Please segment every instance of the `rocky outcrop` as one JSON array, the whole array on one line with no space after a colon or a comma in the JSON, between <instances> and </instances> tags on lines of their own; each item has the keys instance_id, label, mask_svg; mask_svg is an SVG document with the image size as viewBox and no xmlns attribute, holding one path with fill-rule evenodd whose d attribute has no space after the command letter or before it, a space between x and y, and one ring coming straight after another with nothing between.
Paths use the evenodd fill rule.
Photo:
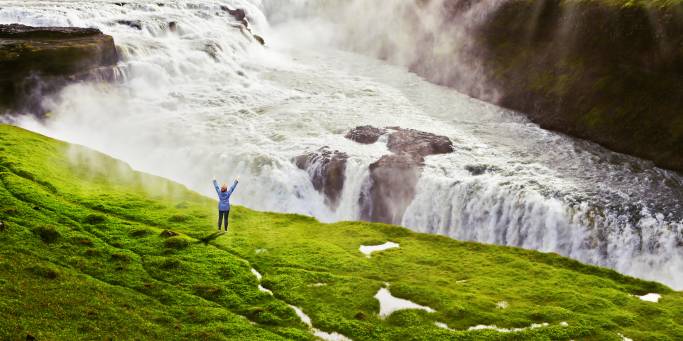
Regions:
<instances>
[{"instance_id":1,"label":"rocky outcrop","mask_svg":"<svg viewBox=\"0 0 683 341\"><path fill-rule=\"evenodd\" d=\"M642 2L576 1L544 0L524 1L516 0L506 2L493 13L477 34L482 48L482 59L489 83L500 91L497 104L523 112L543 127L597 142L611 149L648 159L663 167L683 171L683 2Z\"/></svg>"},{"instance_id":2,"label":"rocky outcrop","mask_svg":"<svg viewBox=\"0 0 683 341\"><path fill-rule=\"evenodd\" d=\"M250 27L247 14L245 10L240 8L232 9L229 6L221 5L220 7L222 11L227 12L238 24L232 26L239 28L245 36L249 37L260 44L265 46L265 41L263 37L257 34L253 33Z\"/></svg>"},{"instance_id":3,"label":"rocky outcrop","mask_svg":"<svg viewBox=\"0 0 683 341\"><path fill-rule=\"evenodd\" d=\"M425 13L405 14L415 26L413 58L407 64L411 70L434 82L452 87L470 95L523 113L542 127L596 142L613 150L651 160L660 166L683 172L683 32L683 1L667 1L587 0L583 1L544 0L421 0L415 2L428 6L438 3ZM440 24L428 26L419 25L424 15L435 15ZM385 45L392 41L390 33L377 42Z\"/></svg>"},{"instance_id":4,"label":"rocky outcrop","mask_svg":"<svg viewBox=\"0 0 683 341\"><path fill-rule=\"evenodd\" d=\"M382 222L392 224L399 224L407 208L415 197L416 191L416 186L422 171L421 166L421 160L407 154L394 154L384 156L369 166L370 175L362 191L359 200L361 211L361 219L374 222Z\"/></svg>"},{"instance_id":5,"label":"rocky outcrop","mask_svg":"<svg viewBox=\"0 0 683 341\"><path fill-rule=\"evenodd\" d=\"M311 181L315 189L324 195L325 199L325 204L334 210L338 207L345 181L345 173L348 154L338 151L332 151L327 148L321 148L320 150L303 155L297 157L293 160L297 167L308 172Z\"/></svg>"},{"instance_id":6,"label":"rocky outcrop","mask_svg":"<svg viewBox=\"0 0 683 341\"><path fill-rule=\"evenodd\" d=\"M543 127L599 143L613 150L652 160L661 167L683 171L683 15L683 1L677 0L477 0L414 0L390 2L365 2L362 12L341 3L325 13L345 25L340 33L344 47L403 65L431 82L452 87L471 96L521 112ZM378 20L377 15L392 14L392 21Z\"/></svg>"},{"instance_id":7,"label":"rocky outcrop","mask_svg":"<svg viewBox=\"0 0 683 341\"><path fill-rule=\"evenodd\" d=\"M361 209L361 220L396 224L400 223L407 208L415 197L417 183L421 174L426 156L453 152L453 142L447 137L411 129L403 129L399 127L378 128L370 126L359 126L346 133L346 138L362 144L372 144L377 142L380 136L387 134L387 147L393 153L385 155L369 166L369 175L358 198ZM292 161L297 167L307 172L315 189L324 195L326 205L332 209L337 209L345 183L348 154L324 147L319 150L295 157Z\"/></svg>"},{"instance_id":8,"label":"rocky outcrop","mask_svg":"<svg viewBox=\"0 0 683 341\"><path fill-rule=\"evenodd\" d=\"M394 131L389 134L387 146L392 153L401 154L407 154L414 158L422 158L429 155L444 154L453 152L453 145L451 140L447 137L411 129L391 128L387 128Z\"/></svg>"},{"instance_id":9,"label":"rocky outcrop","mask_svg":"<svg viewBox=\"0 0 683 341\"><path fill-rule=\"evenodd\" d=\"M425 156L449 153L453 151L452 141L447 137L411 129L404 129L397 127L382 129L368 126L354 128L346 137L360 143L368 144L376 142L381 135L388 133L387 146L393 154L385 155L369 166L369 177L364 187L359 201L361 208L361 219L369 221L396 224L400 223L407 208L415 197L417 183L422 172Z\"/></svg>"},{"instance_id":10,"label":"rocky outcrop","mask_svg":"<svg viewBox=\"0 0 683 341\"><path fill-rule=\"evenodd\" d=\"M367 125L365 126L359 126L349 131L345 136L346 138L362 144L372 144L378 141L379 137L387 133L385 129L378 128L371 126Z\"/></svg>"},{"instance_id":11,"label":"rocky outcrop","mask_svg":"<svg viewBox=\"0 0 683 341\"><path fill-rule=\"evenodd\" d=\"M113 67L119 61L113 38L96 29L88 28L59 28L55 27L41 28L13 24L11 25L0 25L0 111L11 111L15 110L42 113L41 100L43 96L54 92L70 82L91 79L111 80L114 76Z\"/></svg>"}]
</instances>

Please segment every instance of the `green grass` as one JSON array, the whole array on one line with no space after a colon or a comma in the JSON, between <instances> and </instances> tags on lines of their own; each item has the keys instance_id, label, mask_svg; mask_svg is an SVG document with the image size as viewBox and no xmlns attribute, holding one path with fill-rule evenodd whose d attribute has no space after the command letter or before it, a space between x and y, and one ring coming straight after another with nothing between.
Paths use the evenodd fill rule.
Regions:
<instances>
[{"instance_id":1,"label":"green grass","mask_svg":"<svg viewBox=\"0 0 683 341\"><path fill-rule=\"evenodd\" d=\"M0 339L23 340L29 334L41 340L118 339L170 340L174 339L239 340L314 339L311 333L288 305L300 306L311 318L315 327L328 332L336 331L355 340L528 340L619 340L619 332L635 340L683 340L683 295L657 283L643 281L553 255L513 248L461 242L438 236L418 234L396 226L355 222L324 224L305 216L257 212L239 207L233 207L229 234L214 234L216 202L169 181L133 171L123 163L82 147L70 145L3 124L0 128L0 219L6 225L0 236ZM435 313L411 310L398 311L383 321L378 317L379 303L372 296L387 282L393 295L436 309ZM491 331L467 331L468 327L481 324L510 328L545 322L550 326L510 334ZM365 257L357 247L388 241L400 243L402 247ZM263 274L262 285L274 292L274 297L257 290L258 281L250 272L251 266ZM659 303L643 302L634 296L652 292L663 294ZM447 323L453 331L437 328L435 321ZM510 306L502 310L495 305L504 300Z\"/></svg>"}]
</instances>

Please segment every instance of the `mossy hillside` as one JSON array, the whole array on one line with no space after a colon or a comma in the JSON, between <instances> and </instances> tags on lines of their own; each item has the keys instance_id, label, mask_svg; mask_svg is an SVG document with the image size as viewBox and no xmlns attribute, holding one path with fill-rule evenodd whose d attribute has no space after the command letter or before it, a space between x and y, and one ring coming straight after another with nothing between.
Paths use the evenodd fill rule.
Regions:
<instances>
[{"instance_id":1,"label":"mossy hillside","mask_svg":"<svg viewBox=\"0 0 683 341\"><path fill-rule=\"evenodd\" d=\"M214 235L215 202L169 181L132 171L125 164L81 147L69 145L10 126L0 126L0 218L5 226L0 235L0 339L25 339L27 333L42 339L239 339L243 340L312 339L312 335L287 305L300 306L311 318L315 327L328 332L336 331L356 340L392 339L553 340L620 339L620 333L636 340L674 340L683 338L683 294L656 283L637 280L606 269L589 266L552 254L456 241L440 236L417 234L396 226L355 222L323 224L304 216L257 212L234 206L229 235ZM387 282L393 295L436 309L435 314L412 310L398 311L382 321L378 316L379 304L372 296ZM509 334L492 331L466 331L469 327L481 324L524 328L533 323L549 323L544 327ZM400 242L401 248L366 256L357 251L360 244L379 244L388 241ZM656 291L663 296L659 303L644 302L633 296ZM258 281L250 272L251 266L263 274L262 285L274 292L274 297L257 289ZM452 331L435 327L436 321L448 324ZM496 307L505 300L507 308Z\"/></svg>"}]
</instances>

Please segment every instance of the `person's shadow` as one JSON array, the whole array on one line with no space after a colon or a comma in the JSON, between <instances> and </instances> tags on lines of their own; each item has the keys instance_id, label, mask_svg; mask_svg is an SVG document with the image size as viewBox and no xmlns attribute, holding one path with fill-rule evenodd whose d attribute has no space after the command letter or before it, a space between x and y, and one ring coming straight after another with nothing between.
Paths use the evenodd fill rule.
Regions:
<instances>
[{"instance_id":1,"label":"person's shadow","mask_svg":"<svg viewBox=\"0 0 683 341\"><path fill-rule=\"evenodd\" d=\"M220 231L218 231L206 236L199 238L199 242L203 243L206 245L208 245L211 241L215 240L219 237L226 234L226 232Z\"/></svg>"}]
</instances>

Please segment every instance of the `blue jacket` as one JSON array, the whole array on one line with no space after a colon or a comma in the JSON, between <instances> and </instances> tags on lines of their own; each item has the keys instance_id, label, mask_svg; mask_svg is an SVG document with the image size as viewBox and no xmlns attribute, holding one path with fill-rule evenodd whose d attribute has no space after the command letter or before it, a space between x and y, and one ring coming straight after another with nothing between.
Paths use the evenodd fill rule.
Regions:
<instances>
[{"instance_id":1,"label":"blue jacket","mask_svg":"<svg viewBox=\"0 0 683 341\"><path fill-rule=\"evenodd\" d=\"M225 192L221 192L220 186L216 180L213 180L213 183L219 198L219 211L228 211L230 208L230 197L237 185L237 181L234 181L231 187Z\"/></svg>"}]
</instances>

